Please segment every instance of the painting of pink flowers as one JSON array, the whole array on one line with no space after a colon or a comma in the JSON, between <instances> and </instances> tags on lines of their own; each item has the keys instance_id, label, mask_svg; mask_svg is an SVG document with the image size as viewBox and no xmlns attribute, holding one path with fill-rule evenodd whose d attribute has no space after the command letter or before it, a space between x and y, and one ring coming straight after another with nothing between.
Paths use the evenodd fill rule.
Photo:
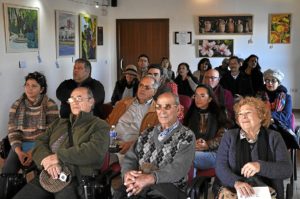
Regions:
<instances>
[{"instance_id":1,"label":"painting of pink flowers","mask_svg":"<svg viewBox=\"0 0 300 199\"><path fill-rule=\"evenodd\" d=\"M233 49L234 43L233 39L219 40L209 40L205 39L203 40L198 40L198 47L199 57L228 57L233 55Z\"/></svg>"}]
</instances>

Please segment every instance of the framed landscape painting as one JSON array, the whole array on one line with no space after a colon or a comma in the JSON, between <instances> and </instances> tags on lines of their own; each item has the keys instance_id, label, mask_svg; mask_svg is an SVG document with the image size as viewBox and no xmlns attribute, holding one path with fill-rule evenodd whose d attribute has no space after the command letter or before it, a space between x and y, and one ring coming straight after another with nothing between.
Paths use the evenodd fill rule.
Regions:
<instances>
[{"instance_id":1,"label":"framed landscape painting","mask_svg":"<svg viewBox=\"0 0 300 199\"><path fill-rule=\"evenodd\" d=\"M76 36L75 32L76 28L76 16L72 13L69 12L56 10L56 37L57 53L57 57L71 56L75 56L75 42Z\"/></svg>"},{"instance_id":2,"label":"framed landscape painting","mask_svg":"<svg viewBox=\"0 0 300 199\"><path fill-rule=\"evenodd\" d=\"M6 45L6 50L8 53L21 52L31 52L38 51L39 47L39 8L28 7L16 5L8 4L4 4L5 27Z\"/></svg>"},{"instance_id":3,"label":"framed landscape painting","mask_svg":"<svg viewBox=\"0 0 300 199\"><path fill-rule=\"evenodd\" d=\"M204 39L202 40L198 40L198 53L199 57L228 57L233 55L234 51L234 43L233 39L219 39L213 40L215 39L210 40Z\"/></svg>"},{"instance_id":4,"label":"framed landscape painting","mask_svg":"<svg viewBox=\"0 0 300 199\"><path fill-rule=\"evenodd\" d=\"M268 39L269 43L274 44L286 44L290 43L291 37L291 14L286 14L270 14L269 17L269 30Z\"/></svg>"},{"instance_id":5,"label":"framed landscape painting","mask_svg":"<svg viewBox=\"0 0 300 199\"><path fill-rule=\"evenodd\" d=\"M93 61L96 61L96 57L97 37L97 16L90 15L86 14L80 14L79 19L79 27L80 41L79 43L80 47L79 52L80 50L80 57L83 58Z\"/></svg>"}]
</instances>

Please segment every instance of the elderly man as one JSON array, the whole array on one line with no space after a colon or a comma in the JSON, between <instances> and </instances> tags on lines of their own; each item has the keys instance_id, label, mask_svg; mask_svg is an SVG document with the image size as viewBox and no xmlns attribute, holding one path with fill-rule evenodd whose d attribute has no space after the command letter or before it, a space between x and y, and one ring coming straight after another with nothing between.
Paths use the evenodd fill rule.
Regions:
<instances>
[{"instance_id":1,"label":"elderly man","mask_svg":"<svg viewBox=\"0 0 300 199\"><path fill-rule=\"evenodd\" d=\"M220 75L218 70L214 69L209 69L211 70L206 71L204 75L203 82L203 83L212 87L220 105L224 107L225 108L229 118L234 119L233 105L234 103L233 97L230 91L226 89L225 89L219 84L220 80Z\"/></svg>"},{"instance_id":2,"label":"elderly man","mask_svg":"<svg viewBox=\"0 0 300 199\"><path fill-rule=\"evenodd\" d=\"M81 58L76 60L74 65L73 72L73 79L66 80L62 82L59 86L56 91L56 95L57 97L61 102L60 112L60 116L63 118L69 118L70 112L70 106L68 103L68 99L72 91L76 88L81 86L88 87L90 88L93 93L93 94L95 101L94 109L93 111L95 116L101 117L102 115L101 111L103 102L104 102L105 97L105 93L103 85L98 81L94 79L91 78L91 64L88 60L82 59Z\"/></svg>"},{"instance_id":3,"label":"elderly man","mask_svg":"<svg viewBox=\"0 0 300 199\"><path fill-rule=\"evenodd\" d=\"M159 192L167 198L186 198L185 194L180 190L185 186L187 179L187 174L194 158L195 140L194 133L189 129L181 124L177 119L177 115L179 111L179 101L178 96L171 93L163 93L158 97L156 107L156 112L159 122L159 124L154 127L149 128L139 136L137 141L131 149L128 152L125 157L122 167L122 172L124 183L124 185L115 193L114 198L122 198L126 195L138 195L144 198L157 198L153 193L155 192Z\"/></svg>"},{"instance_id":4,"label":"elderly man","mask_svg":"<svg viewBox=\"0 0 300 199\"><path fill-rule=\"evenodd\" d=\"M65 119L61 118L54 121L44 134L38 137L36 146L33 151L33 160L40 169L44 169L54 179L58 178L62 170L62 166L68 167L71 171L73 177L78 177L72 179L71 183L60 191L55 193L50 193L42 188L39 181L39 176L37 176L20 191L15 197L15 199L43 199L55 197L57 199L74 198L74 199L78 198L77 189L79 179L77 174L80 173L80 176L93 176L100 169L109 146L109 138L108 134L109 128L108 123L92 115L91 111L95 101L92 93L89 88L79 87L74 89L68 101L71 107L70 119ZM72 135L73 146L70 146L69 135Z\"/></svg>"},{"instance_id":5,"label":"elderly man","mask_svg":"<svg viewBox=\"0 0 300 199\"><path fill-rule=\"evenodd\" d=\"M158 122L157 117L155 113L155 101L152 99L158 87L156 80L151 76L146 76L142 78L139 84L137 93L136 97L124 99L118 102L112 112L109 116L107 120L110 125L115 125L117 134L120 141L120 146L121 150L118 154L120 164L122 164L122 160L124 155L130 147L136 140L140 133L148 127L156 125Z\"/></svg>"}]
</instances>

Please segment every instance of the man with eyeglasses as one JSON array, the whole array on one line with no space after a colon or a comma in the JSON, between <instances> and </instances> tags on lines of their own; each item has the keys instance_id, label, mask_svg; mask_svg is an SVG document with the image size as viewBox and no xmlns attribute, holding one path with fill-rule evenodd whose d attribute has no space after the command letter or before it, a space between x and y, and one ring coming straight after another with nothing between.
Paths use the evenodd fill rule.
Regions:
<instances>
[{"instance_id":1,"label":"man with eyeglasses","mask_svg":"<svg viewBox=\"0 0 300 199\"><path fill-rule=\"evenodd\" d=\"M226 89L225 89L219 84L220 80L220 75L218 70L214 69L209 69L211 70L206 71L204 75L203 82L205 84L210 86L213 90L221 106L225 107L229 118L234 119L233 105L234 103L233 97L230 91Z\"/></svg>"},{"instance_id":2,"label":"man with eyeglasses","mask_svg":"<svg viewBox=\"0 0 300 199\"><path fill-rule=\"evenodd\" d=\"M74 178L69 185L68 185L60 191L55 193L51 193L45 190L40 184L39 177L38 175L19 192L14 198L19 199L32 199L57 198L79 198L77 191L78 183L82 179L77 179L79 175L87 177L92 177L98 173L102 165L109 146L109 125L104 121L93 115L91 112L95 101L91 89L84 87L79 87L74 89L68 99L71 109L71 114L69 119L61 118L55 120L43 134L37 138L37 142L32 154L33 159L39 169L44 170L54 179L58 179L64 166L69 168ZM69 141L69 128L73 139L73 146L70 147ZM78 170L74 167L77 166Z\"/></svg>"},{"instance_id":3,"label":"man with eyeglasses","mask_svg":"<svg viewBox=\"0 0 300 199\"><path fill-rule=\"evenodd\" d=\"M168 92L160 95L157 100L156 108L156 112L159 122L159 124L146 130L138 137L137 141L126 154L122 168L122 173L124 184L114 193L114 199L123 198L127 196L137 195L138 198L162 198L158 195L164 195L164 198L187 198L183 190L187 180L187 175L193 161L195 150L195 137L193 132L188 128L184 126L178 121L177 116L179 112L179 99L177 95Z\"/></svg>"},{"instance_id":4,"label":"man with eyeglasses","mask_svg":"<svg viewBox=\"0 0 300 199\"><path fill-rule=\"evenodd\" d=\"M73 79L66 80L62 82L59 86L56 91L56 95L59 100L61 101L60 112L60 116L63 118L68 118L71 112L70 107L70 106L67 101L70 96L71 93L75 88L80 87L86 87L90 88L93 93L95 101L95 106L94 104L93 112L95 116L102 117L102 105L104 101L105 97L105 93L103 85L99 81L92 78L91 77L91 64L88 60L80 58L76 60L74 65L73 72Z\"/></svg>"},{"instance_id":5,"label":"man with eyeglasses","mask_svg":"<svg viewBox=\"0 0 300 199\"><path fill-rule=\"evenodd\" d=\"M130 147L136 140L140 133L147 128L156 125L158 122L157 117L155 113L155 102L153 98L158 87L156 80L151 76L146 76L142 78L139 84L136 97L124 99L118 102L109 116L107 120L110 125L114 125L117 127L115 129L118 135L117 137L119 140L119 146L121 150L117 154L119 159L119 163L122 164L123 157Z\"/></svg>"}]
</instances>

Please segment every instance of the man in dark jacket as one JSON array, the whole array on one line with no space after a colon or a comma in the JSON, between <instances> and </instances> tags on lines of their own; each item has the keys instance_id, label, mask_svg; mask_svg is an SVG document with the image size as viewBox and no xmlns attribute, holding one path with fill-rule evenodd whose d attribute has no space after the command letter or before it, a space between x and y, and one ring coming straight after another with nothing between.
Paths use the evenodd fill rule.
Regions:
<instances>
[{"instance_id":1,"label":"man in dark jacket","mask_svg":"<svg viewBox=\"0 0 300 199\"><path fill-rule=\"evenodd\" d=\"M68 118L70 114L70 106L67 101L70 96L71 93L75 88L80 87L86 87L90 88L93 93L95 100L95 104L93 112L95 116L101 117L101 110L105 97L105 93L103 85L98 81L94 79L91 78L91 64L88 60L80 58L76 60L74 65L73 72L73 79L66 80L62 82L59 86L56 91L56 96L61 102L60 112L60 116L63 118Z\"/></svg>"}]
</instances>

